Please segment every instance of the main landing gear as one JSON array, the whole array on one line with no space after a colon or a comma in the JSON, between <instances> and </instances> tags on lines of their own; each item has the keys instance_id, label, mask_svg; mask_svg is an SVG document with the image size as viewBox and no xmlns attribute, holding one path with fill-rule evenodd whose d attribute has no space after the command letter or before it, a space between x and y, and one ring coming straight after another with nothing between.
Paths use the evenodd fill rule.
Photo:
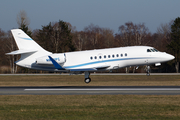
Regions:
<instances>
[{"instance_id":1,"label":"main landing gear","mask_svg":"<svg viewBox=\"0 0 180 120\"><path fill-rule=\"evenodd\" d=\"M89 78L90 73L87 71L85 73L85 81L84 79L85 83L90 83L91 82L91 78Z\"/></svg>"}]
</instances>

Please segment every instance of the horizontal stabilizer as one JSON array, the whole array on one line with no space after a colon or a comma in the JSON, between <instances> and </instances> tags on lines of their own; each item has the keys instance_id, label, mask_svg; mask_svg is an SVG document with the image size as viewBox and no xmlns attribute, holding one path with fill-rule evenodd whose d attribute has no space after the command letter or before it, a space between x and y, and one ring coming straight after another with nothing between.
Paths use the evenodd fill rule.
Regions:
<instances>
[{"instance_id":1,"label":"horizontal stabilizer","mask_svg":"<svg viewBox=\"0 0 180 120\"><path fill-rule=\"evenodd\" d=\"M51 61L56 69L61 70L66 70L61 66L50 56L48 56Z\"/></svg>"},{"instance_id":2,"label":"horizontal stabilizer","mask_svg":"<svg viewBox=\"0 0 180 120\"><path fill-rule=\"evenodd\" d=\"M30 53L37 52L37 50L21 50L23 49L19 50L13 51L9 53L6 53L6 55L16 55L21 54Z\"/></svg>"}]
</instances>

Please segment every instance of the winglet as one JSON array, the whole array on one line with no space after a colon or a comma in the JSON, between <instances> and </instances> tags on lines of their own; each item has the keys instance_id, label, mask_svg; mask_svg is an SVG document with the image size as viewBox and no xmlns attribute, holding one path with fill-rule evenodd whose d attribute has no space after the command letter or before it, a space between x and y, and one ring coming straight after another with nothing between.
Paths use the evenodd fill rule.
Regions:
<instances>
[{"instance_id":1,"label":"winglet","mask_svg":"<svg viewBox=\"0 0 180 120\"><path fill-rule=\"evenodd\" d=\"M52 62L55 68L59 70L66 70L61 66L50 56L48 56Z\"/></svg>"}]
</instances>

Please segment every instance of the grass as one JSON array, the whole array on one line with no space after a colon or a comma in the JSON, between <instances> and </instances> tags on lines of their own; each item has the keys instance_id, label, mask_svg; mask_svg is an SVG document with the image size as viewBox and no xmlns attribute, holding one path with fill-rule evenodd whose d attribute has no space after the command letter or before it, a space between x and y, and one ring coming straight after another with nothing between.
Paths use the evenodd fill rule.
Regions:
<instances>
[{"instance_id":1,"label":"grass","mask_svg":"<svg viewBox=\"0 0 180 120\"><path fill-rule=\"evenodd\" d=\"M0 120L47 120L51 119L54 120L58 119L63 120L102 120L120 120L142 120L147 119L154 120L160 120L164 119L169 120L180 120L180 95L116 95L0 95ZM90 84L84 84L84 76L80 75L75 75L67 76L59 75L57 76L0 76L0 86L109 86L124 86L138 86L136 85L145 86L149 86L156 85L160 86L171 85L180 86L180 76L129 76L97 76L95 75L91 76L92 80Z\"/></svg>"},{"instance_id":2,"label":"grass","mask_svg":"<svg viewBox=\"0 0 180 120\"><path fill-rule=\"evenodd\" d=\"M51 119L74 120L105 120L119 119L124 120L132 120L136 119L140 120L145 119L155 119L160 120L164 119L169 120L180 120L180 100L179 102L180 97L179 95L173 96L159 96L151 95L153 96L133 95L39 95L19 95L13 96L15 95L9 96L4 95L0 97L0 119L17 120L21 119L32 120L47 120Z\"/></svg>"},{"instance_id":3,"label":"grass","mask_svg":"<svg viewBox=\"0 0 180 120\"><path fill-rule=\"evenodd\" d=\"M141 75L136 76L132 75L128 76L112 75L92 75L91 78L92 79L91 83L88 84L84 83L84 76L82 75L64 75L46 76L48 75L40 76L32 76L26 75L24 76L0 76L0 86L180 86L180 76L176 75L170 76L167 75L163 76L155 75L151 76Z\"/></svg>"}]
</instances>

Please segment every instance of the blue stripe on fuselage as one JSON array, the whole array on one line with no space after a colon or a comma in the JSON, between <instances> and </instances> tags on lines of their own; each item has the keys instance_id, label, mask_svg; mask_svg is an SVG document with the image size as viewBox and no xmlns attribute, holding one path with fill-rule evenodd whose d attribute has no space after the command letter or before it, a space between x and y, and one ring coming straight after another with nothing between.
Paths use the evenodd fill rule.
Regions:
<instances>
[{"instance_id":1,"label":"blue stripe on fuselage","mask_svg":"<svg viewBox=\"0 0 180 120\"><path fill-rule=\"evenodd\" d=\"M138 58L128 58L114 59L106 60L91 62L82 64L70 66L66 66L63 68L68 69L79 67L90 65L95 64L109 62L116 61L129 60L142 59L148 59L153 57L140 57Z\"/></svg>"}]
</instances>

